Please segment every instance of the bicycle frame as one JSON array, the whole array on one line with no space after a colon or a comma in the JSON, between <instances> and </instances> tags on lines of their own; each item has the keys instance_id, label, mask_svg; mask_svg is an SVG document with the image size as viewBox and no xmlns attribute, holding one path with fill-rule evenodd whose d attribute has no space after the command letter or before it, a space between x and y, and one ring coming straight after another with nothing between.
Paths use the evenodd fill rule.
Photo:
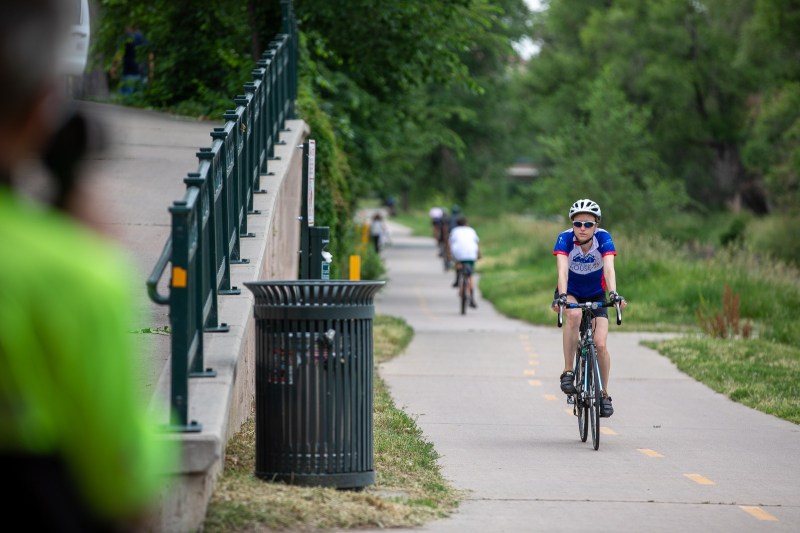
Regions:
<instances>
[{"instance_id":1,"label":"bicycle frame","mask_svg":"<svg viewBox=\"0 0 800 533\"><path fill-rule=\"evenodd\" d=\"M617 324L621 325L621 310L617 301L613 303L601 301L595 302L569 303L559 306L558 326L563 327L563 309L581 309L581 322L579 328L579 337L575 355L575 372L577 393L570 395L568 401L574 405L573 412L578 418L580 439L585 442L587 438L588 426L591 421L593 447L596 451L599 447L600 433L600 404L604 387L600 371L596 345L594 341L593 309L615 306L617 314Z\"/></svg>"}]
</instances>

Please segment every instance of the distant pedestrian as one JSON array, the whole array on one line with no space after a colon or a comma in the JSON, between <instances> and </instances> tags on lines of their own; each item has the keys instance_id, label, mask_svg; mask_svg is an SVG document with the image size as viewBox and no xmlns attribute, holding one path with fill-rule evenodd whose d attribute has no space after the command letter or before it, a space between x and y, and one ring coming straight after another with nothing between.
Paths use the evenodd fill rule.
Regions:
<instances>
[{"instance_id":1,"label":"distant pedestrian","mask_svg":"<svg viewBox=\"0 0 800 533\"><path fill-rule=\"evenodd\" d=\"M387 227L380 212L376 212L374 215L370 224L370 237L376 252L380 252L388 240L389 235Z\"/></svg>"},{"instance_id":2,"label":"distant pedestrian","mask_svg":"<svg viewBox=\"0 0 800 533\"><path fill-rule=\"evenodd\" d=\"M0 380L0 469L6 489L0 501L3 516L27 531L68 532L143 531L162 494L166 474L178 466L178 449L158 435L136 380L142 360L134 355L134 340L128 332L137 321L129 258L71 214L67 201L61 210L24 195L16 188L24 167L30 160L42 162L57 179L71 172L76 155L56 145L72 140L63 131L66 105L59 66L68 23L63 0L4 0L0 8L0 150Z\"/></svg>"},{"instance_id":3,"label":"distant pedestrian","mask_svg":"<svg viewBox=\"0 0 800 533\"><path fill-rule=\"evenodd\" d=\"M122 65L122 69L119 87L120 94L130 95L141 89L148 80L148 76L152 68L153 58L152 52L144 52L149 43L139 28L130 24L125 31L123 42L120 52L114 60L111 67L111 76L115 79L120 62Z\"/></svg>"}]
</instances>

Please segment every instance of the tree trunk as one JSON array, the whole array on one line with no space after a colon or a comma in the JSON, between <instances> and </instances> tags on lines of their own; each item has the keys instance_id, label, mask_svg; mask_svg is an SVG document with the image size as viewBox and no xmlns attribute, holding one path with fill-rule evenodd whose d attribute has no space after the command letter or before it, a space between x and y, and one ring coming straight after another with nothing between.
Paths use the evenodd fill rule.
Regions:
<instances>
[{"instance_id":1,"label":"tree trunk","mask_svg":"<svg viewBox=\"0 0 800 533\"><path fill-rule=\"evenodd\" d=\"M254 60L258 60L262 52L258 28L258 23L256 13L256 8L253 0L248 0L247 6L251 33L251 52Z\"/></svg>"},{"instance_id":2,"label":"tree trunk","mask_svg":"<svg viewBox=\"0 0 800 533\"><path fill-rule=\"evenodd\" d=\"M738 146L732 143L720 143L716 145L712 173L713 179L719 194L724 198L731 209L738 211L743 208L758 214L766 214L769 210L765 191L759 178L751 175L747 172L742 163Z\"/></svg>"}]
</instances>

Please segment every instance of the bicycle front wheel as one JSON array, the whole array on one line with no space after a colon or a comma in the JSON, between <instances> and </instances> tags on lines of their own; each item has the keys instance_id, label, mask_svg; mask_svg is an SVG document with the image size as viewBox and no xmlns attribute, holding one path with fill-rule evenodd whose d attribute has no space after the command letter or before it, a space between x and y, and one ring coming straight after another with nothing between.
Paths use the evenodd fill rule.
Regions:
<instances>
[{"instance_id":1,"label":"bicycle front wheel","mask_svg":"<svg viewBox=\"0 0 800 533\"><path fill-rule=\"evenodd\" d=\"M580 346L575 357L575 385L577 392L574 396L574 406L578 421L579 436L582 442L586 442L588 435L588 411L584 402L586 395L584 389L584 371L583 366L584 362L580 355Z\"/></svg>"},{"instance_id":2,"label":"bicycle front wheel","mask_svg":"<svg viewBox=\"0 0 800 533\"><path fill-rule=\"evenodd\" d=\"M599 387L600 382L599 367L597 361L597 355L595 346L589 346L589 359L587 371L589 385L588 390L587 398L592 438L592 442L594 450L599 449L600 439L600 409L602 398L602 393Z\"/></svg>"}]
</instances>

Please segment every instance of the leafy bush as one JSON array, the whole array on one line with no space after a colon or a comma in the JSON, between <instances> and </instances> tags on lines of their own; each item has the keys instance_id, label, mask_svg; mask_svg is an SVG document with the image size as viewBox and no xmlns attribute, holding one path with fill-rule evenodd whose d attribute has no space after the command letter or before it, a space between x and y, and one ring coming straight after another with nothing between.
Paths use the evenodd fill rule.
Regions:
<instances>
[{"instance_id":1,"label":"leafy bush","mask_svg":"<svg viewBox=\"0 0 800 533\"><path fill-rule=\"evenodd\" d=\"M748 226L745 232L745 245L750 252L774 258L800 266L800 247L787 244L787 235L792 235L800 222L800 215L770 215L772 216L754 219Z\"/></svg>"}]
</instances>

